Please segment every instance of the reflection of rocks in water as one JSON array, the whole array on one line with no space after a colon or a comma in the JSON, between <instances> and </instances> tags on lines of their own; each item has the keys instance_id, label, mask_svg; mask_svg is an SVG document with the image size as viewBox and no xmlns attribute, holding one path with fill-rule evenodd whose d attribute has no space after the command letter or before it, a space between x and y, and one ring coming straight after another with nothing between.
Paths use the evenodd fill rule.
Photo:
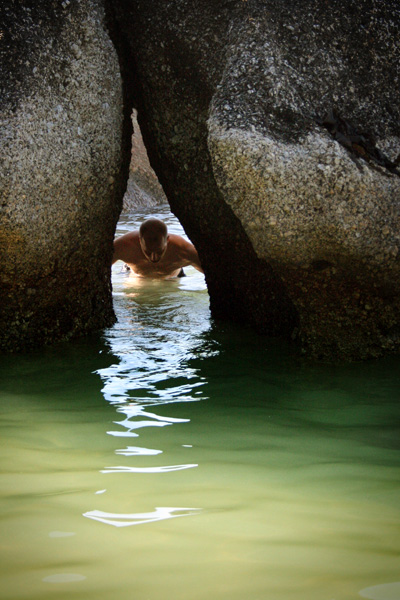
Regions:
<instances>
[{"instance_id":1,"label":"reflection of rocks in water","mask_svg":"<svg viewBox=\"0 0 400 600\"><path fill-rule=\"evenodd\" d=\"M123 204L124 209L127 210L138 207L154 206L167 203L164 192L149 162L148 156L143 141L139 125L137 121L137 113L134 109L132 117L133 128L134 132L132 136L132 154L129 178Z\"/></svg>"}]
</instances>

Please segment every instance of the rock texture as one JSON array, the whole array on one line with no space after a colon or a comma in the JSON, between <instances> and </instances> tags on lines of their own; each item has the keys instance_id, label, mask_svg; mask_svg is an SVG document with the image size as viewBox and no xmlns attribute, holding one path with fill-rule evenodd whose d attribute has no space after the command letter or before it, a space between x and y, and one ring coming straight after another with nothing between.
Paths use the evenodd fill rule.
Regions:
<instances>
[{"instance_id":1,"label":"rock texture","mask_svg":"<svg viewBox=\"0 0 400 600\"><path fill-rule=\"evenodd\" d=\"M23 349L63 339L109 325L113 320L110 283L110 262L113 235L121 204L127 169L126 157L122 159L122 149L130 136L128 120L124 116L121 79L117 55L106 30L104 10L99 0L21 0L17 2L6 0L2 3L2 65L1 124L5 158L2 167L0 211L0 348L11 350Z\"/></svg>"},{"instance_id":2,"label":"rock texture","mask_svg":"<svg viewBox=\"0 0 400 600\"><path fill-rule=\"evenodd\" d=\"M400 150L400 9L397 0L351 0L347 2L312 0L302 2L263 0L179 0L173 1L117 0L109 5L116 26L114 40L122 61L130 65L136 84L135 101L139 111L139 120L150 157L173 208L199 251L206 273L213 314L252 324L262 332L296 338L313 355L330 359L359 359L398 349L400 340L400 181L398 161Z\"/></svg>"},{"instance_id":3,"label":"rock texture","mask_svg":"<svg viewBox=\"0 0 400 600\"><path fill-rule=\"evenodd\" d=\"M266 0L88 0L6 0L2 3L1 58L3 71L1 100L4 155L0 208L0 347L15 350L63 339L110 324L113 318L110 289L111 243L127 177L130 157L131 109L135 105L149 156L173 209L197 247L205 269L213 315L251 324L259 331L298 340L310 354L325 358L363 358L398 349L400 342L400 66L400 9L397 0L306 0L302 2Z\"/></svg>"}]
</instances>

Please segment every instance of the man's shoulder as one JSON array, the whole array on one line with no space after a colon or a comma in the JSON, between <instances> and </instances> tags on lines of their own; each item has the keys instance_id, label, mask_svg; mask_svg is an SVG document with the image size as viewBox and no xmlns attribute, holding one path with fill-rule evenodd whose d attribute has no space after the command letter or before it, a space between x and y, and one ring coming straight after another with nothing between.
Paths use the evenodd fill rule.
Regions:
<instances>
[{"instance_id":1,"label":"man's shoulder","mask_svg":"<svg viewBox=\"0 0 400 600\"><path fill-rule=\"evenodd\" d=\"M177 234L169 234L169 243L171 243L177 246L184 247L186 247L189 243L186 239L181 236Z\"/></svg>"},{"instance_id":2,"label":"man's shoulder","mask_svg":"<svg viewBox=\"0 0 400 600\"><path fill-rule=\"evenodd\" d=\"M181 236L174 234L170 234L169 241L169 245L171 253L177 257L187 262L187 264L191 264L193 256L194 246L187 240ZM184 267L186 263L182 265Z\"/></svg>"},{"instance_id":3,"label":"man's shoulder","mask_svg":"<svg viewBox=\"0 0 400 600\"><path fill-rule=\"evenodd\" d=\"M116 241L120 241L122 243L130 244L134 244L138 242L139 240L139 231L133 231L125 234L118 238L117 239Z\"/></svg>"}]
</instances>

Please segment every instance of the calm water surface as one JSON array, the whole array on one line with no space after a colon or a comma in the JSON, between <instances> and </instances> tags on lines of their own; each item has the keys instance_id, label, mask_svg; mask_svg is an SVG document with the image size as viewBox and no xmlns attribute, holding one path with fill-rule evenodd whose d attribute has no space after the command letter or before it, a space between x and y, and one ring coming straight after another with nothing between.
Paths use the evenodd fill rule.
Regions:
<instances>
[{"instance_id":1,"label":"calm water surface","mask_svg":"<svg viewBox=\"0 0 400 600\"><path fill-rule=\"evenodd\" d=\"M186 278L163 282L138 280L123 272L119 262L113 268L114 301L119 323L98 338L75 342L21 356L2 357L0 364L1 428L1 599L151 600L400 600L400 436L400 358L340 367L311 364L292 353L290 349L238 327L214 324L210 318L204 277L190 267ZM134 229L145 212L121 219L118 234ZM163 208L156 213L166 219L172 232L181 233L180 224Z\"/></svg>"}]
</instances>

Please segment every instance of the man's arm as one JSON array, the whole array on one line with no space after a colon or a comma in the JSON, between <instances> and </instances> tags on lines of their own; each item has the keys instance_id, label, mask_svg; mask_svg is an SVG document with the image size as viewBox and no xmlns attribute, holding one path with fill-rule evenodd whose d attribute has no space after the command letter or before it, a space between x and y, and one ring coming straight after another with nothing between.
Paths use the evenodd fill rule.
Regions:
<instances>
[{"instance_id":1,"label":"man's arm","mask_svg":"<svg viewBox=\"0 0 400 600\"><path fill-rule=\"evenodd\" d=\"M132 260L131 254L134 247L134 239L137 232L130 232L114 240L114 251L112 260L112 264L119 260L126 262Z\"/></svg>"},{"instance_id":2,"label":"man's arm","mask_svg":"<svg viewBox=\"0 0 400 600\"><path fill-rule=\"evenodd\" d=\"M113 254L112 263L113 264L119 260L122 260L121 255L121 248L122 250L121 241L120 243L121 238L116 238L118 239L114 240L114 245L113 243L114 250Z\"/></svg>"},{"instance_id":3,"label":"man's arm","mask_svg":"<svg viewBox=\"0 0 400 600\"><path fill-rule=\"evenodd\" d=\"M186 257L189 263L199 271L204 274L204 271L201 265L199 257L196 249L193 244L184 240L185 244L185 251Z\"/></svg>"}]
</instances>

